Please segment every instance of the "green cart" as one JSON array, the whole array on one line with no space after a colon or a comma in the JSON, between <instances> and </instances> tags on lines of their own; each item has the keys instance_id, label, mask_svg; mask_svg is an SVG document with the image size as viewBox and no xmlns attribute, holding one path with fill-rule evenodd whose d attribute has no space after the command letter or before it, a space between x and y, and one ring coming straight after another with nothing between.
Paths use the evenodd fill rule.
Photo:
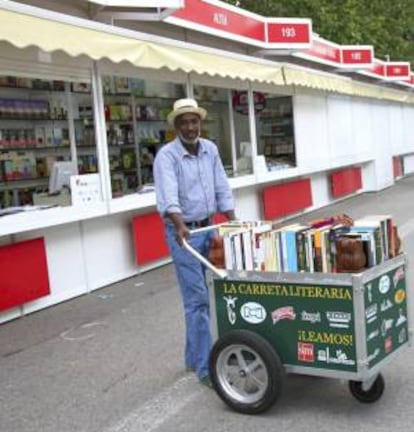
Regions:
<instances>
[{"instance_id":1,"label":"green cart","mask_svg":"<svg viewBox=\"0 0 414 432\"><path fill-rule=\"evenodd\" d=\"M210 373L214 388L222 400L233 409L242 413L253 414L262 413L274 404L282 392L286 373L294 373L348 380L350 393L358 400L365 403L375 402L382 396L384 389L384 379L379 370L409 345L410 339L407 299L407 257L403 254L358 274L320 273L287 273L232 271L217 269L186 244L185 246L209 268L208 275L214 343L210 358Z\"/></svg>"}]
</instances>

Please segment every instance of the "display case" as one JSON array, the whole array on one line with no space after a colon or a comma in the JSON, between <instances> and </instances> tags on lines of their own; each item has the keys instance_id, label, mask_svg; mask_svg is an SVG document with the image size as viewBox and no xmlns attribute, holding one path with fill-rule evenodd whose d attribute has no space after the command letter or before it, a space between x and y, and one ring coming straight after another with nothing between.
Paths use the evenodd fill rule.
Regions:
<instances>
[{"instance_id":1,"label":"display case","mask_svg":"<svg viewBox=\"0 0 414 432\"><path fill-rule=\"evenodd\" d=\"M80 173L96 172L97 168L91 96L90 92L75 93L69 82L62 81L22 78L11 76L0 76L0 207L4 208L29 204L33 204L33 194L48 192L49 178L54 161L77 160Z\"/></svg>"},{"instance_id":2,"label":"display case","mask_svg":"<svg viewBox=\"0 0 414 432\"><path fill-rule=\"evenodd\" d=\"M137 192L144 185L153 183L153 162L158 149L165 143L174 138L174 132L167 127L167 116L170 111L175 100L184 96L183 86L179 84L166 83L134 78L105 75L102 77L104 96L104 105L108 146L109 150L112 192L114 198Z\"/></svg>"},{"instance_id":3,"label":"display case","mask_svg":"<svg viewBox=\"0 0 414 432\"><path fill-rule=\"evenodd\" d=\"M267 166L270 171L292 167L296 167L296 162L292 98L289 96L281 96L266 94L264 97L265 102L263 110L256 115L258 138L258 153L265 156Z\"/></svg>"}]
</instances>

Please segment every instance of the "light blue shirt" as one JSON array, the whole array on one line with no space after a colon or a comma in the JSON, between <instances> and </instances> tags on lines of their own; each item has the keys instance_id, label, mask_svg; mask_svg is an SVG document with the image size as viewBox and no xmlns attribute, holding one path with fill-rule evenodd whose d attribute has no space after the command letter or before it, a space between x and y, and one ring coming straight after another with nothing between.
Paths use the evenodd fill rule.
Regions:
<instances>
[{"instance_id":1,"label":"light blue shirt","mask_svg":"<svg viewBox=\"0 0 414 432\"><path fill-rule=\"evenodd\" d=\"M176 139L163 146L158 152L155 159L153 169L156 193L157 209L163 217L172 213L181 213L184 221L199 221L211 216L218 212L226 212L234 209L234 201L231 189L216 145L211 141L200 138L198 155L191 155L182 144L180 140Z\"/></svg>"}]
</instances>

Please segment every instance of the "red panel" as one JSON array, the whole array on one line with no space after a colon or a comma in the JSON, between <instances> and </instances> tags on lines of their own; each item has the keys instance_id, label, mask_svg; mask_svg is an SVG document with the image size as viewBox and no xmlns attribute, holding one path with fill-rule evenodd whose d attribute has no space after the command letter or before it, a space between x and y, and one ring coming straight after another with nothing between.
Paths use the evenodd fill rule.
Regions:
<instances>
[{"instance_id":1,"label":"red panel","mask_svg":"<svg viewBox=\"0 0 414 432\"><path fill-rule=\"evenodd\" d=\"M137 216L133 218L133 231L136 262L139 265L145 264L169 256L169 250L165 239L163 221L157 212L147 214Z\"/></svg>"},{"instance_id":2,"label":"red panel","mask_svg":"<svg viewBox=\"0 0 414 432\"><path fill-rule=\"evenodd\" d=\"M0 247L0 272L1 276L0 285L0 311L12 308L23 304L49 294L50 292L47 263L44 239L40 238L12 244Z\"/></svg>"},{"instance_id":3,"label":"red panel","mask_svg":"<svg viewBox=\"0 0 414 432\"><path fill-rule=\"evenodd\" d=\"M313 202L312 197L310 178L276 185L268 187L263 190L264 218L270 220L297 212L311 206Z\"/></svg>"},{"instance_id":4,"label":"red panel","mask_svg":"<svg viewBox=\"0 0 414 432\"><path fill-rule=\"evenodd\" d=\"M265 41L265 26L264 19L258 16L257 18L251 15L246 14L241 8L240 12L216 5L205 2L202 0L186 0L184 8L178 10L172 14L172 17L182 19L196 24L205 26L209 28L226 32L237 37L240 36L263 42Z\"/></svg>"},{"instance_id":5,"label":"red panel","mask_svg":"<svg viewBox=\"0 0 414 432\"><path fill-rule=\"evenodd\" d=\"M331 182L331 186L332 196L336 198L342 197L353 193L362 188L362 182L361 171L360 167L354 167L337 171L331 174L330 178Z\"/></svg>"},{"instance_id":6,"label":"red panel","mask_svg":"<svg viewBox=\"0 0 414 432\"><path fill-rule=\"evenodd\" d=\"M224 214L218 213L213 216L213 224L218 224L229 221L228 220L228 219Z\"/></svg>"},{"instance_id":7,"label":"red panel","mask_svg":"<svg viewBox=\"0 0 414 432\"><path fill-rule=\"evenodd\" d=\"M372 63L373 59L373 50L368 48L342 48L342 63L351 65L356 64L368 64Z\"/></svg>"},{"instance_id":8,"label":"red panel","mask_svg":"<svg viewBox=\"0 0 414 432\"><path fill-rule=\"evenodd\" d=\"M292 21L287 23L285 22L275 23L277 22L268 23L268 42L273 43L290 43L294 44L303 43L310 43L311 37L311 31L309 23L296 23Z\"/></svg>"},{"instance_id":9,"label":"red panel","mask_svg":"<svg viewBox=\"0 0 414 432\"><path fill-rule=\"evenodd\" d=\"M401 157L399 156L394 156L393 159L393 174L394 178L397 178L402 176L403 174Z\"/></svg>"}]
</instances>

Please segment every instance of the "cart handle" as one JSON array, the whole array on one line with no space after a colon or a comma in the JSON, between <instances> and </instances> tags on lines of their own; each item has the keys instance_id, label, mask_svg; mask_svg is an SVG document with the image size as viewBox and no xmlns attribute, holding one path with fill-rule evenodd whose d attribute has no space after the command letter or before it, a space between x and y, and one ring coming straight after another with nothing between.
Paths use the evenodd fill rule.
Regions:
<instances>
[{"instance_id":1,"label":"cart handle","mask_svg":"<svg viewBox=\"0 0 414 432\"><path fill-rule=\"evenodd\" d=\"M220 278L223 279L227 278L228 274L226 270L217 268L203 256L190 245L184 237L182 240L183 245L191 254ZM216 225L212 225L190 231L190 235L197 233L211 230L216 228L222 224L218 224Z\"/></svg>"}]
</instances>

